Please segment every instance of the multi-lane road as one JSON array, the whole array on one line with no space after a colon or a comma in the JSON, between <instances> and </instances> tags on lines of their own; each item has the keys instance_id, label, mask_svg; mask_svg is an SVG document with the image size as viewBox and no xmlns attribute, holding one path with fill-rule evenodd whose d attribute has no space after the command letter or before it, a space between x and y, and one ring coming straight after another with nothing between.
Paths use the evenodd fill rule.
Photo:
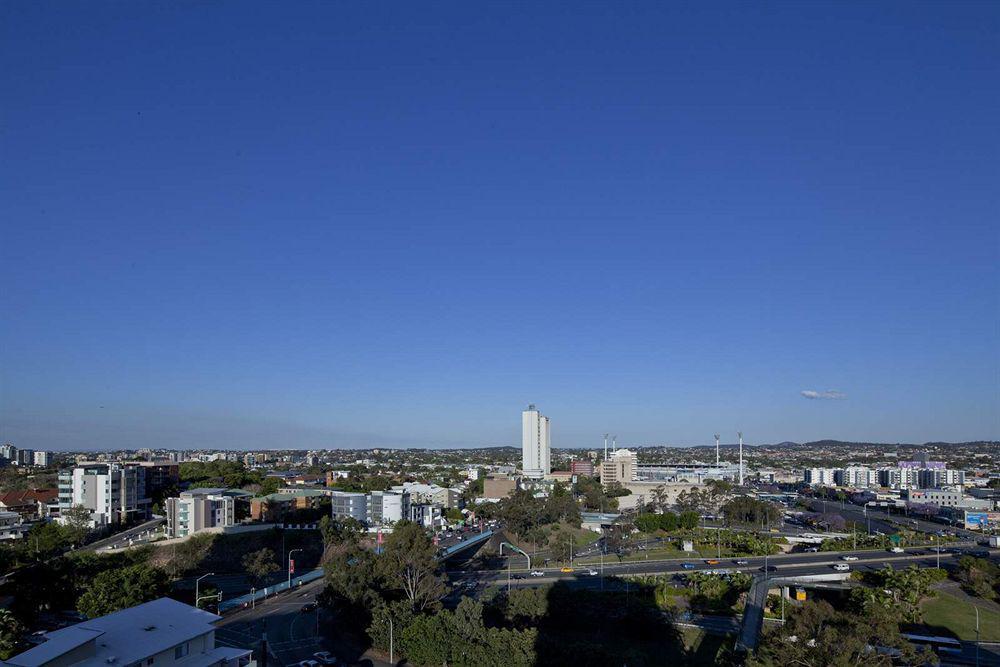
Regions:
<instances>
[{"instance_id":1,"label":"multi-lane road","mask_svg":"<svg viewBox=\"0 0 1000 667\"><path fill-rule=\"evenodd\" d=\"M323 635L322 629L331 625L323 607L312 608L306 606L315 603L325 584L322 578L287 593L256 603L254 607L241 610L227 615L216 626L216 640L218 644L233 647L259 649L265 632L269 649L269 664L288 666L312 658L315 652L328 651L348 665L362 665L374 667L390 667L389 663L383 662L362 654L361 650L339 638Z\"/></svg>"},{"instance_id":2,"label":"multi-lane road","mask_svg":"<svg viewBox=\"0 0 1000 667\"><path fill-rule=\"evenodd\" d=\"M938 556L928 548L910 548L901 554L884 551L825 552L784 554L767 557L767 565L776 567L778 573L790 575L816 574L833 572L833 565L843 563L839 556L850 554L859 559L848 563L851 569L879 569L888 564L892 566L915 564L927 567L935 567ZM718 564L708 564L704 560L688 559L653 560L622 563L606 562L603 567L604 577L626 575L653 574L679 574L697 571L716 571L720 570L758 572L765 564L765 557L721 558ZM540 577L531 577L523 570L511 570L511 586L528 586L563 582L590 587L600 587L602 566L590 564L570 572L562 572L560 568L538 569L545 574ZM470 591L496 584L507 585L508 570L454 570L447 573L453 584L465 586ZM940 553L942 566L958 556L952 553ZM736 560L747 561L747 565L736 565ZM589 570L599 571L597 576L588 575Z\"/></svg>"}]
</instances>

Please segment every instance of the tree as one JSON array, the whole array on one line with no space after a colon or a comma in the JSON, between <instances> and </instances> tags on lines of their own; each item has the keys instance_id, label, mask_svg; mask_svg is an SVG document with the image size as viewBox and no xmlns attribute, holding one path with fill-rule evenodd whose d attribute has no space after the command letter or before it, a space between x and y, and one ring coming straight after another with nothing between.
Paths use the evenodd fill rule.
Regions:
<instances>
[{"instance_id":1,"label":"tree","mask_svg":"<svg viewBox=\"0 0 1000 667\"><path fill-rule=\"evenodd\" d=\"M20 640L24 630L17 618L9 610L3 609L0 612L0 658L5 660L14 655L17 651Z\"/></svg>"},{"instance_id":2,"label":"tree","mask_svg":"<svg viewBox=\"0 0 1000 667\"><path fill-rule=\"evenodd\" d=\"M276 561L276 557L274 551L266 547L245 555L242 560L243 567L254 583L255 586L259 585L268 575L278 571L281 569Z\"/></svg>"},{"instance_id":3,"label":"tree","mask_svg":"<svg viewBox=\"0 0 1000 667\"><path fill-rule=\"evenodd\" d=\"M918 655L911 644L901 637L895 620L884 615L862 616L852 613L837 612L825 601L809 601L791 609L784 626L765 633L756 652L747 663L751 667L783 667L787 665L806 667L854 667L861 665L876 667L889 667L894 664L893 657L887 652L878 651L879 647L893 649L898 652L897 664L918 665L936 663L936 658L928 651Z\"/></svg>"},{"instance_id":4,"label":"tree","mask_svg":"<svg viewBox=\"0 0 1000 667\"><path fill-rule=\"evenodd\" d=\"M344 600L361 608L373 608L381 602L382 583L376 564L376 557L373 552L356 544L345 543L327 550L323 564L327 586L324 597L328 603L333 601L329 598Z\"/></svg>"},{"instance_id":5,"label":"tree","mask_svg":"<svg viewBox=\"0 0 1000 667\"><path fill-rule=\"evenodd\" d=\"M140 564L118 569L107 570L95 576L77 603L77 610L89 618L94 618L143 603L164 596L168 589L169 584L166 574L161 570L145 564Z\"/></svg>"},{"instance_id":6,"label":"tree","mask_svg":"<svg viewBox=\"0 0 1000 667\"><path fill-rule=\"evenodd\" d=\"M699 520L698 513L693 511L683 511L678 518L679 527L690 530L697 527Z\"/></svg>"},{"instance_id":7,"label":"tree","mask_svg":"<svg viewBox=\"0 0 1000 667\"><path fill-rule=\"evenodd\" d=\"M574 538L572 533L565 531L558 531L554 536L550 543L550 548L553 555L557 560L562 561L569 562L572 557L574 545Z\"/></svg>"},{"instance_id":8,"label":"tree","mask_svg":"<svg viewBox=\"0 0 1000 667\"><path fill-rule=\"evenodd\" d=\"M439 571L436 559L436 548L422 527L409 521L401 521L396 524L393 531L387 538L384 552L378 560L378 566L387 585L391 588L401 590L416 612L439 607L439 601L446 591L446 587Z\"/></svg>"},{"instance_id":9,"label":"tree","mask_svg":"<svg viewBox=\"0 0 1000 667\"><path fill-rule=\"evenodd\" d=\"M75 545L79 545L83 543L90 531L92 523L90 510L82 505L77 505L65 510L62 514L62 521L63 525L66 530L66 537L70 544Z\"/></svg>"},{"instance_id":10,"label":"tree","mask_svg":"<svg viewBox=\"0 0 1000 667\"><path fill-rule=\"evenodd\" d=\"M390 618L392 622L393 639L396 646L401 646L401 632L412 623L415 616L412 607L408 601L402 600L387 602L380 600L372 609L372 619L366 631L371 641L373 646L384 651L388 651L390 647Z\"/></svg>"}]
</instances>

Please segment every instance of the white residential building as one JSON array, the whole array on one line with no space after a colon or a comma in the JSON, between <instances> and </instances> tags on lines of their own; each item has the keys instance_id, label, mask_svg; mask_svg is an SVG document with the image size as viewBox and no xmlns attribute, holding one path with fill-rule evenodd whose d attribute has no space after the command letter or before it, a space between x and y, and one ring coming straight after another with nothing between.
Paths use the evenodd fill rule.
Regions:
<instances>
[{"instance_id":1,"label":"white residential building","mask_svg":"<svg viewBox=\"0 0 1000 667\"><path fill-rule=\"evenodd\" d=\"M182 492L179 497L166 499L167 536L171 538L185 537L210 528L222 528L235 525L235 506L237 496L250 496L244 492L232 492L224 488L200 488Z\"/></svg>"},{"instance_id":2,"label":"white residential building","mask_svg":"<svg viewBox=\"0 0 1000 667\"><path fill-rule=\"evenodd\" d=\"M371 526L387 526L407 518L409 514L410 496L406 493L400 493L392 491L374 491L369 495L368 504L368 512L367 523Z\"/></svg>"},{"instance_id":3,"label":"white residential building","mask_svg":"<svg viewBox=\"0 0 1000 667\"><path fill-rule=\"evenodd\" d=\"M0 511L0 541L17 540L22 538L29 529L23 525L23 518L18 512L8 511Z\"/></svg>"},{"instance_id":4,"label":"white residential building","mask_svg":"<svg viewBox=\"0 0 1000 667\"><path fill-rule=\"evenodd\" d=\"M873 469L862 466L852 466L834 471L834 481L837 486L843 486L855 488L868 488L878 485L878 479L877 472Z\"/></svg>"},{"instance_id":5,"label":"white residential building","mask_svg":"<svg viewBox=\"0 0 1000 667\"><path fill-rule=\"evenodd\" d=\"M148 519L151 502L146 493L145 467L135 464L105 463L83 463L71 469L60 471L58 480L60 519L65 519L67 510L80 505L90 511L92 526L99 526L124 522L132 518Z\"/></svg>"},{"instance_id":6,"label":"white residential building","mask_svg":"<svg viewBox=\"0 0 1000 667\"><path fill-rule=\"evenodd\" d=\"M353 518L360 522L365 523L368 521L368 497L365 493L355 492L333 491L330 495L333 518Z\"/></svg>"},{"instance_id":7,"label":"white residential building","mask_svg":"<svg viewBox=\"0 0 1000 667\"><path fill-rule=\"evenodd\" d=\"M822 485L833 486L835 483L834 475L835 471L833 468L809 468L804 470L804 482L811 485Z\"/></svg>"},{"instance_id":8,"label":"white residential building","mask_svg":"<svg viewBox=\"0 0 1000 667\"><path fill-rule=\"evenodd\" d=\"M214 624L221 620L219 616L165 597L47 633L44 642L7 660L4 664L20 667L250 667L255 665L250 650L216 645Z\"/></svg>"},{"instance_id":9,"label":"white residential building","mask_svg":"<svg viewBox=\"0 0 1000 667\"><path fill-rule=\"evenodd\" d=\"M550 432L550 420L539 412L535 405L531 404L522 414L522 474L526 477L534 479L542 479L550 470L550 449L551 445Z\"/></svg>"},{"instance_id":10,"label":"white residential building","mask_svg":"<svg viewBox=\"0 0 1000 667\"><path fill-rule=\"evenodd\" d=\"M47 467L52 464L52 453L47 451L34 451L33 462L34 466Z\"/></svg>"}]
</instances>

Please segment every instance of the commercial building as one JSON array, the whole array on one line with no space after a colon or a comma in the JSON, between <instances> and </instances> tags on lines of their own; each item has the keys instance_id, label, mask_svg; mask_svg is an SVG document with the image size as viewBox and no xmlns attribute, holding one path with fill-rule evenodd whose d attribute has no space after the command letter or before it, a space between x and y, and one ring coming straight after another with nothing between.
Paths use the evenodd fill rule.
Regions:
<instances>
[{"instance_id":1,"label":"commercial building","mask_svg":"<svg viewBox=\"0 0 1000 667\"><path fill-rule=\"evenodd\" d=\"M66 510L80 506L90 511L92 526L101 526L148 518L151 502L146 492L145 467L135 464L105 463L86 463L59 472L59 503L61 519L65 518Z\"/></svg>"},{"instance_id":2,"label":"commercial building","mask_svg":"<svg viewBox=\"0 0 1000 667\"><path fill-rule=\"evenodd\" d=\"M578 476L591 477L595 476L595 469L593 463L588 460L574 460L570 462L570 472L573 474Z\"/></svg>"},{"instance_id":3,"label":"commercial building","mask_svg":"<svg viewBox=\"0 0 1000 667\"><path fill-rule=\"evenodd\" d=\"M51 452L45 451L35 451L33 457L33 465L40 467L47 467L52 465L53 457Z\"/></svg>"},{"instance_id":4,"label":"commercial building","mask_svg":"<svg viewBox=\"0 0 1000 667\"><path fill-rule=\"evenodd\" d=\"M550 419L541 414L534 404L530 404L522 414L522 474L526 477L533 479L542 479L550 469L550 452L551 442Z\"/></svg>"},{"instance_id":5,"label":"commercial building","mask_svg":"<svg viewBox=\"0 0 1000 667\"><path fill-rule=\"evenodd\" d=\"M620 449L611 454L609 458L601 463L601 473L600 478L603 485L615 483L624 484L636 480L636 473L638 462L636 453L626 449Z\"/></svg>"},{"instance_id":6,"label":"commercial building","mask_svg":"<svg viewBox=\"0 0 1000 667\"><path fill-rule=\"evenodd\" d=\"M222 617L168 598L162 598L47 633L44 642L7 660L4 664L16 667L173 667L249 667L255 664L250 650L215 645L215 625Z\"/></svg>"},{"instance_id":7,"label":"commercial building","mask_svg":"<svg viewBox=\"0 0 1000 667\"><path fill-rule=\"evenodd\" d=\"M34 450L30 449L17 449L16 458L13 462L20 467L30 467L34 465Z\"/></svg>"},{"instance_id":8,"label":"commercial building","mask_svg":"<svg viewBox=\"0 0 1000 667\"><path fill-rule=\"evenodd\" d=\"M0 445L0 458L11 464L16 463L18 448L10 443Z\"/></svg>"},{"instance_id":9,"label":"commercial building","mask_svg":"<svg viewBox=\"0 0 1000 667\"><path fill-rule=\"evenodd\" d=\"M237 523L237 503L251 496L246 492L221 488L199 488L183 492L178 497L166 499L167 536L172 538L188 536L207 529L231 527Z\"/></svg>"},{"instance_id":10,"label":"commercial building","mask_svg":"<svg viewBox=\"0 0 1000 667\"><path fill-rule=\"evenodd\" d=\"M903 491L903 498L907 503L914 504L926 504L944 507L955 507L962 506L966 500L966 498L961 490L939 489L908 489Z\"/></svg>"}]
</instances>

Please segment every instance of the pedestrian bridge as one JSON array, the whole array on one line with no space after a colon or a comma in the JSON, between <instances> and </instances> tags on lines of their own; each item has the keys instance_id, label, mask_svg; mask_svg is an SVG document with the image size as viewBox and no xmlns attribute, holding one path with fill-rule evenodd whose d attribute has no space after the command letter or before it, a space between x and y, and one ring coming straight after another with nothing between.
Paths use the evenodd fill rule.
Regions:
<instances>
[{"instance_id":1,"label":"pedestrian bridge","mask_svg":"<svg viewBox=\"0 0 1000 667\"><path fill-rule=\"evenodd\" d=\"M494 534L493 530L488 529L480 533L477 533L457 543L446 548L439 553L438 559L443 561L453 557L471 548L480 546L490 539Z\"/></svg>"}]
</instances>

